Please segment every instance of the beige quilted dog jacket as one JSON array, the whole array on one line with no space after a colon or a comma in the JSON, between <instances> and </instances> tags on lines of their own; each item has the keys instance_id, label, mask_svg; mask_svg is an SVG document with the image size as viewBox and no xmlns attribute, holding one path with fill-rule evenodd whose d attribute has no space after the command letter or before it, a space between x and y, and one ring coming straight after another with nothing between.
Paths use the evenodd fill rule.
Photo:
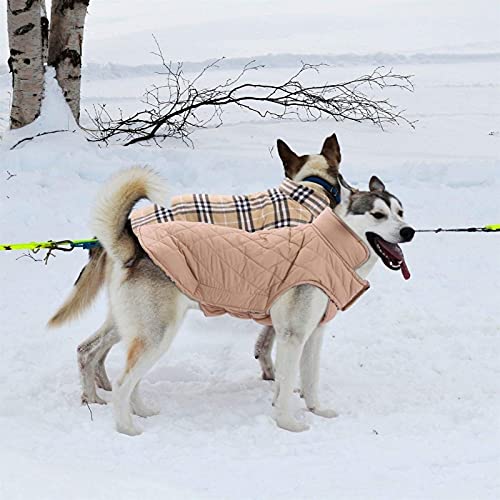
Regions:
<instances>
[{"instance_id":1,"label":"beige quilted dog jacket","mask_svg":"<svg viewBox=\"0 0 500 500\"><path fill-rule=\"evenodd\" d=\"M312 284L322 289L329 297L330 301L322 322L330 321L338 310L344 310L369 288L369 283L361 279L355 272L369 257L368 248L328 207L311 223L292 228L273 229L251 233L232 228L193 222L172 222L142 225L133 229L146 253L175 283L178 288L189 297L198 302L205 315L215 316L227 313L238 318L253 319L262 324L271 325L270 309L275 300L287 290L301 284Z\"/></svg>"}]
</instances>

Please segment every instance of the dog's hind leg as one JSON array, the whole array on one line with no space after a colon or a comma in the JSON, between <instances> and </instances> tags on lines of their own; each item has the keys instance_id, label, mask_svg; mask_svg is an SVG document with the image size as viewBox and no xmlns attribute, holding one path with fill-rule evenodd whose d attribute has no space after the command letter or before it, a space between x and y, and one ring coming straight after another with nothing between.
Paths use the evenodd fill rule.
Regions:
<instances>
[{"instance_id":1,"label":"dog's hind leg","mask_svg":"<svg viewBox=\"0 0 500 500\"><path fill-rule=\"evenodd\" d=\"M94 356L98 358L95 367L95 382L98 387L108 391L112 391L112 386L107 374L105 367L105 361L112 347L120 341L120 337L115 328L114 328L106 333L102 340L102 348Z\"/></svg>"},{"instance_id":2,"label":"dog's hind leg","mask_svg":"<svg viewBox=\"0 0 500 500\"><path fill-rule=\"evenodd\" d=\"M323 328L318 326L306 342L302 353L300 366L301 380L301 393L304 399L307 408L313 413L320 416L328 418L336 417L337 413L331 409L322 408L319 402L318 393L320 358L320 353L323 337Z\"/></svg>"},{"instance_id":3,"label":"dog's hind leg","mask_svg":"<svg viewBox=\"0 0 500 500\"><path fill-rule=\"evenodd\" d=\"M96 394L96 388L95 384L96 374L96 365L100 356L120 339L114 328L113 320L109 316L98 330L90 337L79 345L77 349L77 355L82 387L82 393L81 398L82 404L93 403L106 404L106 402Z\"/></svg>"},{"instance_id":4,"label":"dog's hind leg","mask_svg":"<svg viewBox=\"0 0 500 500\"><path fill-rule=\"evenodd\" d=\"M272 356L272 352L275 336L275 332L273 326L265 326L261 332L255 345L255 358L258 359L261 367L263 380L274 380L275 378Z\"/></svg>"},{"instance_id":5,"label":"dog's hind leg","mask_svg":"<svg viewBox=\"0 0 500 500\"><path fill-rule=\"evenodd\" d=\"M279 298L271 308L271 316L277 335L275 396L273 404L275 408L275 417L278 426L291 431L298 432L307 430L308 426L295 418L292 411L292 402L294 389L299 372L301 358L304 346L318 325L325 311L328 299L322 291L315 287L308 285L302 285L288 291Z\"/></svg>"},{"instance_id":6,"label":"dog's hind leg","mask_svg":"<svg viewBox=\"0 0 500 500\"><path fill-rule=\"evenodd\" d=\"M132 408L132 404L131 397L141 379L152 367L158 360L166 349L160 339L138 336L131 340L128 348L126 366L124 373L116 383L113 388L113 410L117 429L119 432L133 436L142 432L134 425L131 412Z\"/></svg>"},{"instance_id":7,"label":"dog's hind leg","mask_svg":"<svg viewBox=\"0 0 500 500\"><path fill-rule=\"evenodd\" d=\"M135 436L141 432L133 423L132 412L142 416L149 416L159 413L145 406L139 394L139 383L142 378L168 349L180 326L185 313L191 302L177 290L164 276L160 271L148 264L149 269L142 266L143 277L130 282L130 287L120 296L115 308L118 328L121 336L127 341L128 346L125 370L122 375L113 385L113 408L117 431ZM130 307L130 297L135 300L135 307ZM148 275L144 269L148 269Z\"/></svg>"}]
</instances>

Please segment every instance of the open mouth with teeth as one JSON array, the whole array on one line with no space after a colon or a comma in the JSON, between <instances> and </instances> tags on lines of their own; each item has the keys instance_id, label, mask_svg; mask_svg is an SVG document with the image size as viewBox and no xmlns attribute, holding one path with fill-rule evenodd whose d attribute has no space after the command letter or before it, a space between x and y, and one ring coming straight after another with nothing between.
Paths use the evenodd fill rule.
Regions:
<instances>
[{"instance_id":1,"label":"open mouth with teeth","mask_svg":"<svg viewBox=\"0 0 500 500\"><path fill-rule=\"evenodd\" d=\"M405 261L404 255L399 245L398 244L390 243L385 240L375 233L369 232L366 235L368 241L377 255L378 255L386 266L387 267L392 270L401 270L403 276L406 281L410 278L410 273Z\"/></svg>"}]
</instances>

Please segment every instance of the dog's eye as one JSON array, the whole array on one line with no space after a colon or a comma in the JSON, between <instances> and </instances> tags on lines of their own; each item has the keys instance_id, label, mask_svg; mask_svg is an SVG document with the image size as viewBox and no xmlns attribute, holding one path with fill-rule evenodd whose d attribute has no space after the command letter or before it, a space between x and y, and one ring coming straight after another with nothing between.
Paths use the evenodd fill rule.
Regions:
<instances>
[{"instance_id":1,"label":"dog's eye","mask_svg":"<svg viewBox=\"0 0 500 500\"><path fill-rule=\"evenodd\" d=\"M398 216L402 218L404 214L403 211L399 211L398 214Z\"/></svg>"},{"instance_id":2,"label":"dog's eye","mask_svg":"<svg viewBox=\"0 0 500 500\"><path fill-rule=\"evenodd\" d=\"M377 219L381 219L385 217L385 215L384 214L380 212L375 212L377 213L372 213L372 216Z\"/></svg>"}]
</instances>

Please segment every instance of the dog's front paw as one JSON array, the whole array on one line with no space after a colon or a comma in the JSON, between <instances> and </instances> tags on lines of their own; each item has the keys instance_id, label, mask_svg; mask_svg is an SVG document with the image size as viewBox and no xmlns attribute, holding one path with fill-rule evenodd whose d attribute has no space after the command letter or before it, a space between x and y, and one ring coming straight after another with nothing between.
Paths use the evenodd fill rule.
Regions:
<instances>
[{"instance_id":1,"label":"dog's front paw","mask_svg":"<svg viewBox=\"0 0 500 500\"><path fill-rule=\"evenodd\" d=\"M290 417L282 417L280 418L276 418L276 422L279 427L292 432L301 432L309 430L310 426L305 423Z\"/></svg>"},{"instance_id":2,"label":"dog's front paw","mask_svg":"<svg viewBox=\"0 0 500 500\"><path fill-rule=\"evenodd\" d=\"M117 423L116 426L116 430L120 433L125 434L129 436L137 436L141 434L142 430L133 425L122 425Z\"/></svg>"},{"instance_id":3,"label":"dog's front paw","mask_svg":"<svg viewBox=\"0 0 500 500\"><path fill-rule=\"evenodd\" d=\"M313 414L326 418L334 418L338 416L338 414L335 410L331 409L315 407L312 407L307 409L313 413Z\"/></svg>"}]
</instances>

